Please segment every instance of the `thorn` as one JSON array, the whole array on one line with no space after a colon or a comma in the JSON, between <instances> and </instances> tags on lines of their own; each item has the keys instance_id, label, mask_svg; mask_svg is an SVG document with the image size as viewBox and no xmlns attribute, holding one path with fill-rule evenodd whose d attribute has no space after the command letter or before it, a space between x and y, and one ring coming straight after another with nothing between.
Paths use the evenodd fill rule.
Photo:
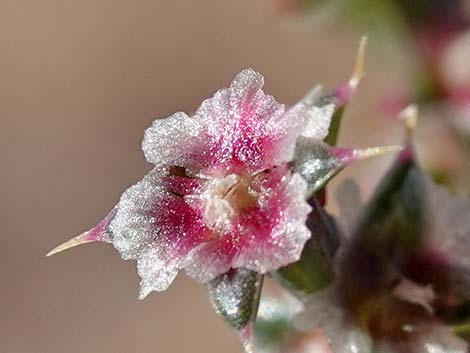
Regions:
<instances>
[{"instance_id":1,"label":"thorn","mask_svg":"<svg viewBox=\"0 0 470 353\"><path fill-rule=\"evenodd\" d=\"M404 148L404 146L398 145L391 145L389 146L382 146L359 149L353 150L353 159L358 159L362 160L380 156L388 154L402 151Z\"/></svg>"},{"instance_id":2,"label":"thorn","mask_svg":"<svg viewBox=\"0 0 470 353\"><path fill-rule=\"evenodd\" d=\"M354 68L349 80L336 88L334 95L337 101L336 102L338 106L343 106L349 101L356 90L359 84L364 76L365 56L367 41L367 36L362 36L361 38L356 56Z\"/></svg>"},{"instance_id":3,"label":"thorn","mask_svg":"<svg viewBox=\"0 0 470 353\"><path fill-rule=\"evenodd\" d=\"M404 121L405 123L405 132L408 139L410 139L413 135L413 133L417 125L418 121L418 106L414 104L412 104L403 109L399 114L399 119Z\"/></svg>"},{"instance_id":4,"label":"thorn","mask_svg":"<svg viewBox=\"0 0 470 353\"><path fill-rule=\"evenodd\" d=\"M364 71L366 50L368 38L365 34L361 38L356 56L354 68L350 78L349 83L351 89L355 90L365 75Z\"/></svg>"},{"instance_id":5,"label":"thorn","mask_svg":"<svg viewBox=\"0 0 470 353\"><path fill-rule=\"evenodd\" d=\"M73 247L87 243L96 241L88 238L89 234L89 232L87 231L61 244L50 251L46 254L46 257L49 257L53 255Z\"/></svg>"}]
</instances>

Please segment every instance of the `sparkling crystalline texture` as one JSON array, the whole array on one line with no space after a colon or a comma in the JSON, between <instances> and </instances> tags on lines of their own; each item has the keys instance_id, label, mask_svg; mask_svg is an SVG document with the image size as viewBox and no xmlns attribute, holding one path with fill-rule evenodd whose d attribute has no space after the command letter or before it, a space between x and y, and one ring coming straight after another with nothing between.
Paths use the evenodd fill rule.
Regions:
<instances>
[{"instance_id":1,"label":"sparkling crystalline texture","mask_svg":"<svg viewBox=\"0 0 470 353\"><path fill-rule=\"evenodd\" d=\"M176 165L183 166L193 171L204 169L205 173L239 174L256 172L291 160L294 152L296 138L301 133L307 133L309 137L321 140L327 135L331 114L326 114L307 101L302 101L288 109L261 90L265 79L258 73L249 69L243 71L236 76L229 88L224 88L216 92L214 96L204 101L191 119L185 113L177 113L166 119L155 120L152 126L146 131L142 147L148 161L157 165Z\"/></svg>"},{"instance_id":2,"label":"sparkling crystalline texture","mask_svg":"<svg viewBox=\"0 0 470 353\"><path fill-rule=\"evenodd\" d=\"M261 286L261 275L245 269L233 270L217 277L208 283L209 295L213 306L216 312L224 318L229 325L238 330L241 330L247 326L256 314Z\"/></svg>"},{"instance_id":3,"label":"sparkling crystalline texture","mask_svg":"<svg viewBox=\"0 0 470 353\"><path fill-rule=\"evenodd\" d=\"M303 246L311 235L305 223L310 207L306 201L307 183L300 175L293 172L289 163L293 158L297 137L303 133L312 139L321 140L327 135L331 114L315 107L311 101L303 100L288 109L261 90L265 79L258 73L249 69L238 74L229 87L217 91L212 98L206 99L192 117L180 112L165 119L158 119L146 130L142 146L146 159L157 167L146 176L123 193L119 202L107 218L85 234L87 238L77 238L60 249L85 241L100 241L111 242L123 258L136 260L141 282L140 298L144 298L150 291L161 291L167 289L181 268L200 282L208 282L232 269L243 269L263 273L277 269L299 259Z\"/></svg>"},{"instance_id":4,"label":"sparkling crystalline texture","mask_svg":"<svg viewBox=\"0 0 470 353\"><path fill-rule=\"evenodd\" d=\"M228 271L231 267L249 269L256 272L265 273L286 265L299 259L304 244L311 235L304 223L311 207L303 200L306 192L306 183L299 175L287 176L288 171L285 167L279 167L266 175L253 186L259 191L257 207L251 207L235 216L226 230L224 236L215 238L193 249L186 258L184 265L187 273L192 277L202 282L206 282L221 273Z\"/></svg>"}]
</instances>

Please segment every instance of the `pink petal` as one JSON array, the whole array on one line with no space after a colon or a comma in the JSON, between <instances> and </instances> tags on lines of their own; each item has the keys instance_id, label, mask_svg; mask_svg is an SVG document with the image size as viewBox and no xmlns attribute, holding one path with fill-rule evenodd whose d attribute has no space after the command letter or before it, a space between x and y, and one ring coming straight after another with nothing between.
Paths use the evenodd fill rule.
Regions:
<instances>
[{"instance_id":1,"label":"pink petal","mask_svg":"<svg viewBox=\"0 0 470 353\"><path fill-rule=\"evenodd\" d=\"M213 97L205 100L193 116L189 117L183 113L177 113L166 119L157 119L146 132L142 146L148 161L157 165L177 165L197 172L204 168L206 174L235 173L253 173L292 160L296 138L303 131L307 120L309 125L306 131L310 136L321 139L326 136L331 116L328 112L303 102L297 104L286 111L285 106L279 103L271 96L262 91L264 80L260 74L249 68L239 73L232 82L229 88L224 88L216 92Z\"/></svg>"},{"instance_id":2,"label":"pink petal","mask_svg":"<svg viewBox=\"0 0 470 353\"><path fill-rule=\"evenodd\" d=\"M192 155L194 149L202 143L201 137L203 126L197 119L191 118L182 112L178 112L164 119L158 119L153 122L152 126L145 131L144 138L142 144L142 149L148 162L155 164L156 166L175 165L191 168L199 168L199 161L194 159Z\"/></svg>"},{"instance_id":3,"label":"pink petal","mask_svg":"<svg viewBox=\"0 0 470 353\"><path fill-rule=\"evenodd\" d=\"M297 174L291 175L284 165L265 175L259 182L260 195L264 195L257 206L242 212L234 218L232 227L221 237L200 245L191 251L183 265L188 275L201 282L206 282L227 271L231 268L246 268L260 273L264 273L275 270L299 259L301 252L306 241L310 238L311 234L305 224L307 216L311 209L304 199L307 186L305 181Z\"/></svg>"},{"instance_id":4,"label":"pink petal","mask_svg":"<svg viewBox=\"0 0 470 353\"><path fill-rule=\"evenodd\" d=\"M142 278L141 285L141 299L152 290L161 291L166 289L176 276L180 263L191 249L206 239L207 235L207 230L202 222L201 215L198 211L188 206L181 197L175 196L166 190L162 179L162 175L154 170L147 175L144 179L124 192L116 208L116 214L109 227L112 233L112 243L123 259L132 259L137 260L139 274Z\"/></svg>"},{"instance_id":5,"label":"pink petal","mask_svg":"<svg viewBox=\"0 0 470 353\"><path fill-rule=\"evenodd\" d=\"M273 97L264 93L261 89L264 83L263 77L258 73L252 70L244 70L235 77L229 88L219 90L213 97L205 100L194 116L206 122L205 140L209 149L209 153L213 158L207 166L213 170L225 170L229 173L253 172L270 167L275 164L273 152L275 144L279 138L285 135L287 126L281 121L285 110L284 105L277 103Z\"/></svg>"},{"instance_id":6,"label":"pink petal","mask_svg":"<svg viewBox=\"0 0 470 353\"><path fill-rule=\"evenodd\" d=\"M178 195L183 196L189 195L195 193L203 185L203 181L201 179L182 176L170 175L166 175L168 176L163 177L163 181L166 189L167 189L173 193Z\"/></svg>"},{"instance_id":7,"label":"pink petal","mask_svg":"<svg viewBox=\"0 0 470 353\"><path fill-rule=\"evenodd\" d=\"M240 236L246 238L239 255L235 262L233 267L240 267L263 273L276 270L281 267L298 260L306 241L310 238L311 234L305 223L307 216L310 212L311 208L304 199L308 185L300 175L295 174L289 179L286 175L279 181L279 185L262 201L259 209L244 214L238 226L240 230Z\"/></svg>"},{"instance_id":8,"label":"pink petal","mask_svg":"<svg viewBox=\"0 0 470 353\"><path fill-rule=\"evenodd\" d=\"M240 242L241 240L233 235L226 235L224 237L204 243L195 248L189 253L181 267L184 268L187 275L202 283L205 283L226 272L232 267L235 258L239 252Z\"/></svg>"}]
</instances>

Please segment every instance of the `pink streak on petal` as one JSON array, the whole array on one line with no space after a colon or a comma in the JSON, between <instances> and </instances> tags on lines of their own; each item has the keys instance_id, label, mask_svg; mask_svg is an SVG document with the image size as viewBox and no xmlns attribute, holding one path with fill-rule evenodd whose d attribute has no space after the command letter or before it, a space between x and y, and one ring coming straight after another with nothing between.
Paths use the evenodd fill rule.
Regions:
<instances>
[{"instance_id":1,"label":"pink streak on petal","mask_svg":"<svg viewBox=\"0 0 470 353\"><path fill-rule=\"evenodd\" d=\"M188 275L193 278L202 283L205 283L226 272L232 267L234 259L240 250L240 247L244 240L234 236L233 234L228 234L221 238L215 239L202 244L191 251L182 266Z\"/></svg>"},{"instance_id":2,"label":"pink streak on petal","mask_svg":"<svg viewBox=\"0 0 470 353\"><path fill-rule=\"evenodd\" d=\"M124 192L116 208L116 213L108 228L112 231L112 243L124 260L132 259L137 261L139 274L142 278L141 285L141 299L152 290L160 291L164 290L171 284L177 273L181 262L189 251L195 246L209 237L207 230L202 221L202 213L197 208L193 208L186 204L182 197L176 196L168 191L163 180L164 176L158 170L153 170L139 182Z\"/></svg>"},{"instance_id":3,"label":"pink streak on petal","mask_svg":"<svg viewBox=\"0 0 470 353\"><path fill-rule=\"evenodd\" d=\"M221 89L211 98L205 100L195 114L194 119L201 122L203 126L200 141L193 149L192 158L202 165L205 173L218 176L233 173L239 174L256 172L276 165L291 157L300 123L305 117L298 117L306 110L298 108L286 111L285 106L279 103L271 96L264 93L261 89L263 85L263 77L258 73L252 70L244 70L236 76L229 88ZM290 154L284 151L292 149Z\"/></svg>"},{"instance_id":4,"label":"pink streak on petal","mask_svg":"<svg viewBox=\"0 0 470 353\"><path fill-rule=\"evenodd\" d=\"M277 168L281 170L269 174L260 184L262 189L268 185L273 187L265 198L261 200L259 206L240 215L236 230L241 238L246 239L235 262L234 267L241 267L262 273L272 271L298 260L304 245L311 235L305 224L307 216L311 209L304 199L307 186L304 180L298 175L282 175L282 168Z\"/></svg>"},{"instance_id":5,"label":"pink streak on petal","mask_svg":"<svg viewBox=\"0 0 470 353\"><path fill-rule=\"evenodd\" d=\"M206 227L202 219L202 211L189 206L182 198L176 197L171 197L161 201L153 216L156 221L154 226L157 230L154 236L154 242L156 246L168 251L166 257L174 260L179 259L178 262L182 261L185 256L196 246L206 241L212 237L211 233Z\"/></svg>"},{"instance_id":6,"label":"pink streak on petal","mask_svg":"<svg viewBox=\"0 0 470 353\"><path fill-rule=\"evenodd\" d=\"M311 235L305 224L310 208L304 199L307 186L305 181L298 175L292 176L284 164L269 173L260 175L252 187L262 195L257 205L244 210L233 218L231 227L221 236L199 246L192 250L183 265L188 275L201 282L206 282L227 271L231 268L245 268L262 273L268 272L298 260L304 245Z\"/></svg>"},{"instance_id":7,"label":"pink streak on petal","mask_svg":"<svg viewBox=\"0 0 470 353\"><path fill-rule=\"evenodd\" d=\"M138 260L138 269L142 279L141 283L140 298L142 299L153 290L160 291L166 290L176 276L181 264L189 252L196 246L207 240L210 234L201 220L201 215L198 211L191 208L180 198L176 197L172 197L167 199L160 203L158 208L153 217L157 220L155 227L159 228L154 236L153 243L149 248L144 250Z\"/></svg>"}]
</instances>

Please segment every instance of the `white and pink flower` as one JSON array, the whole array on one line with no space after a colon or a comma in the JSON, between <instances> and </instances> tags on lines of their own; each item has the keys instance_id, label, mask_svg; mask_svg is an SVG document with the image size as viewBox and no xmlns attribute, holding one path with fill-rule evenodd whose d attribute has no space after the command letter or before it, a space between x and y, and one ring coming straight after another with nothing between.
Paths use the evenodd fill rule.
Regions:
<instances>
[{"instance_id":1,"label":"white and pink flower","mask_svg":"<svg viewBox=\"0 0 470 353\"><path fill-rule=\"evenodd\" d=\"M123 258L136 260L141 282L141 299L152 291L166 290L182 268L190 276L204 283L233 268L243 268L262 273L273 271L299 259L304 245L311 235L305 223L310 207L306 202L307 182L291 168L297 137L303 135L321 141L327 134L333 109L321 109L304 100L288 108L261 90L265 79L258 73L249 69L238 74L229 87L217 91L213 97L204 101L192 117L180 112L165 119L159 119L146 131L142 146L146 159L156 167L139 182L125 191L111 213L95 227L52 251L56 252L75 244L91 241L111 242Z\"/></svg>"}]
</instances>

